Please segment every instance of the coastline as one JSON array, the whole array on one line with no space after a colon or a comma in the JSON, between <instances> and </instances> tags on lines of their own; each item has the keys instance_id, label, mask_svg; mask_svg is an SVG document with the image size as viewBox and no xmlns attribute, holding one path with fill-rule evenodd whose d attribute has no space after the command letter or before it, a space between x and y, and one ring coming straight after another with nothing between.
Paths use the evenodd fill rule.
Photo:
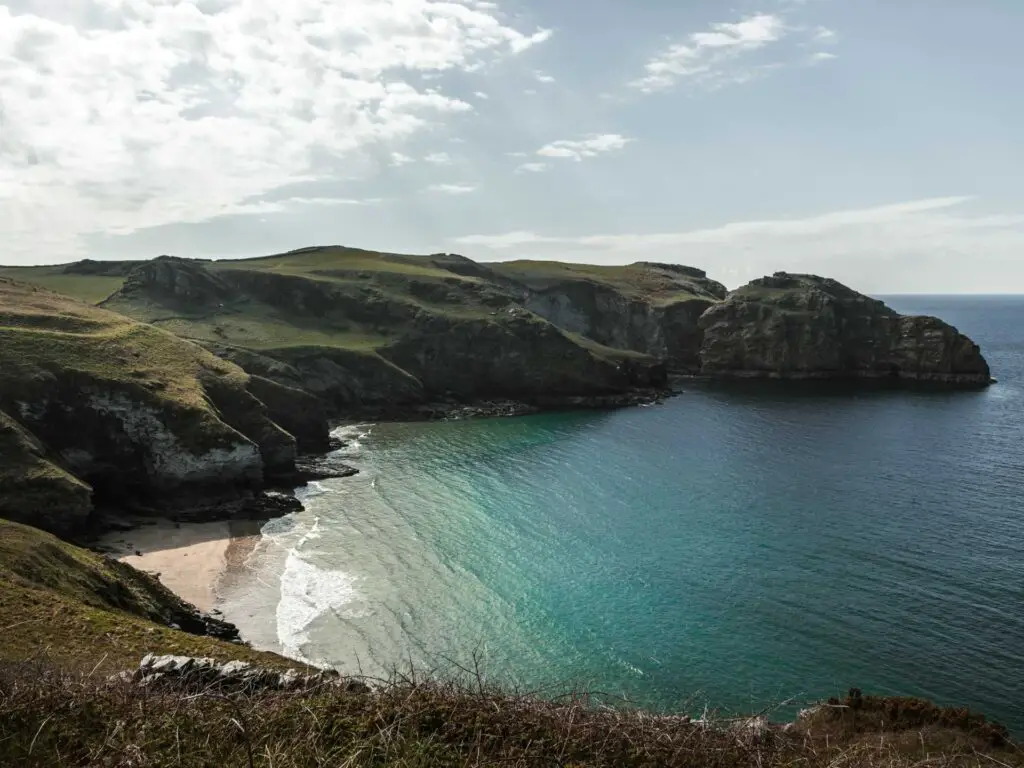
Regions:
<instances>
[{"instance_id":1,"label":"coastline","mask_svg":"<svg viewBox=\"0 0 1024 768\"><path fill-rule=\"evenodd\" d=\"M230 572L243 566L246 558L258 542L263 520L241 520L206 522L177 522L163 518L135 519L132 529L109 532L101 537L96 548L137 569L155 575L163 585L205 614L215 611L220 600L219 585Z\"/></svg>"}]
</instances>

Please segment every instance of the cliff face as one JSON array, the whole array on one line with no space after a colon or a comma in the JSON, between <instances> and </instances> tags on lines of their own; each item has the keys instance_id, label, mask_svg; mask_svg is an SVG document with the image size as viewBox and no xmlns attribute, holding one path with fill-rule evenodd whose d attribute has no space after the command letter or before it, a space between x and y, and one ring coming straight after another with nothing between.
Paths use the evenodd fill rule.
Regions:
<instances>
[{"instance_id":1,"label":"cliff face","mask_svg":"<svg viewBox=\"0 0 1024 768\"><path fill-rule=\"evenodd\" d=\"M879 301L856 292L831 279L810 275L780 273L756 280L729 295L726 301L709 309L700 319L703 340L700 353L703 373L715 376L778 378L856 378L930 381L961 385L985 385L991 381L989 368L977 345L953 327L933 317L903 317Z\"/></svg>"},{"instance_id":2,"label":"cliff face","mask_svg":"<svg viewBox=\"0 0 1024 768\"><path fill-rule=\"evenodd\" d=\"M561 328L587 337L609 347L632 350L655 357L675 372L696 373L700 368L699 352L703 335L697 323L703 312L726 296L725 287L707 277L702 270L690 267L643 262L623 267L601 267L523 262L495 266L498 272L518 281L525 289L518 298L522 305Z\"/></svg>"},{"instance_id":3,"label":"cliff face","mask_svg":"<svg viewBox=\"0 0 1024 768\"><path fill-rule=\"evenodd\" d=\"M103 305L194 339L258 377L315 395L334 415L400 414L432 401L508 398L533 402L628 393L639 387L659 387L665 382L659 360L610 348L601 338L618 341L614 307L603 308L597 328L584 339L573 337L574 327L559 326L518 304L515 297L529 289L465 258L443 254L432 257L391 257L368 262L362 252L337 254L311 248L283 258L219 264L162 257L130 270L122 288Z\"/></svg>"},{"instance_id":4,"label":"cliff face","mask_svg":"<svg viewBox=\"0 0 1024 768\"><path fill-rule=\"evenodd\" d=\"M251 380L239 367L218 359L196 345L159 330L40 289L0 280L0 445L4 467L21 466L19 473L4 472L0 503L4 516L65 534L83 525L91 509L90 501L153 507L204 507L246 499L268 479L294 472L296 439L269 418L266 406L249 391Z\"/></svg>"}]
</instances>

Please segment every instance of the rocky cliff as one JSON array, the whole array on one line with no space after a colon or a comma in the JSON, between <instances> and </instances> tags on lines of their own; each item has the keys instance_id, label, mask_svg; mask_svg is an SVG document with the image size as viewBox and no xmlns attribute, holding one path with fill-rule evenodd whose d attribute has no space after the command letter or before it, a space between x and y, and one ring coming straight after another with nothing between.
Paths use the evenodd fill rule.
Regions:
<instances>
[{"instance_id":1,"label":"rocky cliff","mask_svg":"<svg viewBox=\"0 0 1024 768\"><path fill-rule=\"evenodd\" d=\"M0 477L0 510L4 516L66 535L83 526L95 503L148 508L199 509L246 502L267 480L295 475L296 439L268 416L268 408L251 392L268 390L233 364L219 359L197 345L160 330L38 288L0 279ZM326 441L326 420L319 426Z\"/></svg>"},{"instance_id":2,"label":"rocky cliff","mask_svg":"<svg viewBox=\"0 0 1024 768\"><path fill-rule=\"evenodd\" d=\"M587 337L607 347L631 350L650 355L663 362L673 372L696 373L700 368L699 356L701 337L698 321L703 312L724 298L727 290L722 284L708 278L703 270L685 266L644 262L623 266L603 267L545 262L512 262L495 265L494 270L518 286L507 288L522 305L561 328Z\"/></svg>"},{"instance_id":3,"label":"rocky cliff","mask_svg":"<svg viewBox=\"0 0 1024 768\"><path fill-rule=\"evenodd\" d=\"M602 321L609 334L576 335L574 327L562 327L515 300L529 288L467 259L448 254L417 258L393 256L369 261L364 252L307 249L278 258L216 263L161 257L130 269L122 286L103 306L196 340L261 379L312 394L335 416L406 415L435 401L470 402L498 397L544 404L584 404L587 397L628 398L638 389L655 389L665 385L664 366L657 356L601 343L595 336L611 338L615 314L610 311Z\"/></svg>"},{"instance_id":4,"label":"rocky cliff","mask_svg":"<svg viewBox=\"0 0 1024 768\"><path fill-rule=\"evenodd\" d=\"M977 345L950 325L934 317L901 316L880 301L865 296L833 280L817 276L782 273L756 280L730 294L725 301L705 311L699 323L703 336L700 352L702 373L713 376L796 379L819 378L880 379L926 381L960 385L987 385L991 380L989 368Z\"/></svg>"}]
</instances>

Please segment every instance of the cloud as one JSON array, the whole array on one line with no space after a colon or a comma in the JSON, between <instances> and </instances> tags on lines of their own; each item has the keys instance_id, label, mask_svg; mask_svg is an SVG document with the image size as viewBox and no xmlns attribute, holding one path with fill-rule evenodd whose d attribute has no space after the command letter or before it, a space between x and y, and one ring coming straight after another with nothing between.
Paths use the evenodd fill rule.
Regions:
<instances>
[{"instance_id":1,"label":"cloud","mask_svg":"<svg viewBox=\"0 0 1024 768\"><path fill-rule=\"evenodd\" d=\"M936 198L833 212L804 218L735 222L712 228L670 232L553 236L524 231L458 237L456 243L492 252L489 258L548 257L597 263L624 263L640 260L663 261L700 266L734 286L778 270L820 272L867 290L956 290L1024 290L1024 268L1019 267L1019 255L1024 249L1024 213L968 214L961 210L974 199L961 196ZM984 275L1006 274L1008 283L983 283ZM1005 269L992 268L974 273L980 259L991 265L1005 265ZM471 255L487 259L487 253ZM963 275L951 282L951 274ZM1017 283L1008 282L1012 272Z\"/></svg>"},{"instance_id":2,"label":"cloud","mask_svg":"<svg viewBox=\"0 0 1024 768\"><path fill-rule=\"evenodd\" d=\"M436 165L448 165L453 162L451 157L445 152L435 152L424 157L425 162Z\"/></svg>"},{"instance_id":3,"label":"cloud","mask_svg":"<svg viewBox=\"0 0 1024 768\"><path fill-rule=\"evenodd\" d=\"M534 72L534 76L537 81L541 83L547 84L554 83L556 79L552 76L538 71Z\"/></svg>"},{"instance_id":4,"label":"cloud","mask_svg":"<svg viewBox=\"0 0 1024 768\"><path fill-rule=\"evenodd\" d=\"M723 76L727 65L745 54L781 40L788 31L780 15L756 14L732 23L719 22L710 25L710 30L690 34L687 43L675 43L651 58L645 66L646 75L630 84L644 93L651 93L670 88L681 78L699 78L706 80Z\"/></svg>"},{"instance_id":5,"label":"cloud","mask_svg":"<svg viewBox=\"0 0 1024 768\"><path fill-rule=\"evenodd\" d=\"M342 205L340 206L357 205L369 205L378 204L384 201L384 198L366 198L362 199L348 198L308 197L292 197L279 201L283 205L306 205L327 206Z\"/></svg>"},{"instance_id":6,"label":"cloud","mask_svg":"<svg viewBox=\"0 0 1024 768\"><path fill-rule=\"evenodd\" d=\"M32 13L19 13L0 3L0 232L8 259L37 258L43 243L49 260L76 256L87 236L121 234L174 223L198 222L251 209L245 202L289 184L321 179L341 162L349 169L369 162L373 148L385 148L474 108L436 83L427 87L420 76L459 71L469 72L501 57L515 55L550 38L550 30L522 31L508 24L495 7L467 0L345 0L292 0L286 3L239 0L71 0L29 3Z\"/></svg>"},{"instance_id":7,"label":"cloud","mask_svg":"<svg viewBox=\"0 0 1024 768\"><path fill-rule=\"evenodd\" d=\"M390 165L398 167L414 162L413 158L407 155L397 152L392 152L390 156Z\"/></svg>"},{"instance_id":8,"label":"cloud","mask_svg":"<svg viewBox=\"0 0 1024 768\"><path fill-rule=\"evenodd\" d=\"M634 140L618 134L595 134L584 139L574 140L560 140L549 143L537 150L536 155L553 158L568 158L576 161L621 149Z\"/></svg>"},{"instance_id":9,"label":"cloud","mask_svg":"<svg viewBox=\"0 0 1024 768\"><path fill-rule=\"evenodd\" d=\"M473 95L482 100L487 100L490 98L488 94L484 92L480 91L474 91Z\"/></svg>"},{"instance_id":10,"label":"cloud","mask_svg":"<svg viewBox=\"0 0 1024 768\"><path fill-rule=\"evenodd\" d=\"M474 192L478 188L474 185L447 183L440 183L428 186L427 191L453 195L460 195Z\"/></svg>"},{"instance_id":11,"label":"cloud","mask_svg":"<svg viewBox=\"0 0 1024 768\"><path fill-rule=\"evenodd\" d=\"M540 162L528 162L520 165L515 169L515 173L538 173L547 170L548 166L546 163Z\"/></svg>"},{"instance_id":12,"label":"cloud","mask_svg":"<svg viewBox=\"0 0 1024 768\"><path fill-rule=\"evenodd\" d=\"M834 44L837 37L835 31L823 26L812 28L788 24L784 13L760 13L732 22L712 23L708 30L690 34L685 42L673 44L655 55L646 63L644 76L631 82L631 87L648 94L666 90L683 81L711 89L748 82L761 77L783 66L783 61L749 61L753 57L764 54L788 38L793 38L798 46ZM836 57L831 54L815 54L807 60L814 63ZM786 59L787 54L779 52L779 58Z\"/></svg>"}]
</instances>

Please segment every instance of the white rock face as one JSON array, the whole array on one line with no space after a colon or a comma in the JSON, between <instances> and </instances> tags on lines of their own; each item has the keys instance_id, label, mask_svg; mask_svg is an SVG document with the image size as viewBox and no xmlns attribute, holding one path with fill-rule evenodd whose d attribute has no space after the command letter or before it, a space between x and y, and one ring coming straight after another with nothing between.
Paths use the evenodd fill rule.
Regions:
<instances>
[{"instance_id":1,"label":"white rock face","mask_svg":"<svg viewBox=\"0 0 1024 768\"><path fill-rule=\"evenodd\" d=\"M120 424L125 438L141 451L151 482L159 486L172 486L196 483L240 483L248 481L259 482L262 477L263 464L258 447L246 437L224 425L223 431L234 439L229 446L213 448L204 452L195 452L188 446L165 424L161 411L131 398L120 392L91 389L82 392L80 405L105 416L115 418ZM94 459L83 449L69 449L62 456L72 469L83 467Z\"/></svg>"},{"instance_id":2,"label":"white rock face","mask_svg":"<svg viewBox=\"0 0 1024 768\"><path fill-rule=\"evenodd\" d=\"M90 405L99 412L114 416L120 420L127 436L134 442L147 446L155 481L173 484L203 482L212 480L251 479L258 482L262 476L263 464L258 447L249 439L225 426L225 430L233 431L236 441L231 448L215 448L203 453L194 453L162 422L159 411L136 401L131 400L122 393L91 393Z\"/></svg>"}]
</instances>

